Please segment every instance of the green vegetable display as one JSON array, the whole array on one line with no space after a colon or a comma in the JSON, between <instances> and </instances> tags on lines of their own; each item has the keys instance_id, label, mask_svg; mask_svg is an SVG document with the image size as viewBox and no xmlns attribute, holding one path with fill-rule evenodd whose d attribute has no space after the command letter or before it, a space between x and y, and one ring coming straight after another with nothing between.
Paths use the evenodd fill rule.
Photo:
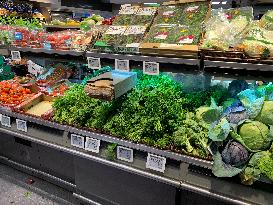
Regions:
<instances>
[{"instance_id":1,"label":"green vegetable display","mask_svg":"<svg viewBox=\"0 0 273 205\"><path fill-rule=\"evenodd\" d=\"M207 147L208 141L208 129L209 125L203 121L197 119L194 113L189 113L185 114L185 119L181 121L178 130L174 132L173 136L174 140L174 145L179 149L190 155L205 158L209 156Z\"/></svg>"},{"instance_id":2,"label":"green vegetable display","mask_svg":"<svg viewBox=\"0 0 273 205\"><path fill-rule=\"evenodd\" d=\"M272 136L270 135L270 131L268 127L264 124L258 121L246 121L238 128L238 132L241 138L240 139L245 145L245 146L251 150L257 151L260 150L265 150L269 148L271 144L272 140Z\"/></svg>"},{"instance_id":3,"label":"green vegetable display","mask_svg":"<svg viewBox=\"0 0 273 205\"><path fill-rule=\"evenodd\" d=\"M181 91L182 87L177 84L169 77L165 75L154 76L154 77L144 75L140 78L138 86L128 95L128 97L121 106L117 113L107 123L104 128L108 132L116 136L120 136L133 141L155 146L162 148L166 148L170 145L172 134L176 128L175 123L180 116L184 113L182 106L183 106L183 98L181 98Z\"/></svg>"}]
</instances>

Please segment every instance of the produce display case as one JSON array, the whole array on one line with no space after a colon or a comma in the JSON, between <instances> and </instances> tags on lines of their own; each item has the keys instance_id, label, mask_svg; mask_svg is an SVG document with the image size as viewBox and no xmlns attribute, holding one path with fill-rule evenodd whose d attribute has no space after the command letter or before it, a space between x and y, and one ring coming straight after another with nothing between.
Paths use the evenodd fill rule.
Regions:
<instances>
[{"instance_id":1,"label":"produce display case","mask_svg":"<svg viewBox=\"0 0 273 205\"><path fill-rule=\"evenodd\" d=\"M269 205L273 202L272 181L272 131L273 119L272 114L273 90L271 46L271 11L267 12L261 20L252 22L252 7L211 11L211 4L207 1L183 0L165 3L156 7L145 7L141 5L123 6L117 16L107 20L107 30L95 31L66 30L49 34L41 29L28 29L27 40L11 40L10 51L19 51L21 56L50 70L38 76L30 75L17 76L12 80L0 82L0 162L40 177L73 192L73 196L83 203L90 204L128 204L137 205L156 204L160 205L195 204L254 204ZM86 57L98 62L101 69L95 70L86 65ZM129 71L117 65L114 71L116 59L129 64ZM94 17L99 25L102 20L93 15L86 20L93 25ZM220 49L219 43L232 43L225 49ZM131 48L137 48L140 44L140 49L129 54ZM214 36L224 38L231 41L220 41ZM224 29L220 22L226 22ZM12 31L21 32L16 27ZM201 26L206 23L206 30ZM85 30L91 25L84 25Z\"/></svg>"}]
</instances>

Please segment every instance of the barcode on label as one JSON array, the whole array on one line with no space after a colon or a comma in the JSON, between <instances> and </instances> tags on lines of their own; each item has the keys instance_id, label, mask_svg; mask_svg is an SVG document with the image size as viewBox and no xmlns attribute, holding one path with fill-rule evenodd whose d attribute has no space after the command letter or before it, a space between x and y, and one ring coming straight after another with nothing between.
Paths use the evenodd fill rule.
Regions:
<instances>
[{"instance_id":1,"label":"barcode on label","mask_svg":"<svg viewBox=\"0 0 273 205\"><path fill-rule=\"evenodd\" d=\"M27 122L23 120L17 119L16 120L17 130L25 132L27 132Z\"/></svg>"},{"instance_id":2,"label":"barcode on label","mask_svg":"<svg viewBox=\"0 0 273 205\"><path fill-rule=\"evenodd\" d=\"M100 58L88 57L87 60L88 64L88 68L95 69L101 69L101 63Z\"/></svg>"},{"instance_id":3,"label":"barcode on label","mask_svg":"<svg viewBox=\"0 0 273 205\"><path fill-rule=\"evenodd\" d=\"M71 144L72 146L84 149L84 137L78 135L72 134L71 135Z\"/></svg>"},{"instance_id":4,"label":"barcode on label","mask_svg":"<svg viewBox=\"0 0 273 205\"><path fill-rule=\"evenodd\" d=\"M11 59L17 61L21 61L21 56L19 51L11 51Z\"/></svg>"},{"instance_id":5,"label":"barcode on label","mask_svg":"<svg viewBox=\"0 0 273 205\"><path fill-rule=\"evenodd\" d=\"M143 72L144 74L153 75L159 75L159 63L153 62L143 62Z\"/></svg>"},{"instance_id":6,"label":"barcode on label","mask_svg":"<svg viewBox=\"0 0 273 205\"><path fill-rule=\"evenodd\" d=\"M90 151L95 153L99 153L100 145L100 140L92 138L87 137L86 139L85 146L85 150Z\"/></svg>"},{"instance_id":7,"label":"barcode on label","mask_svg":"<svg viewBox=\"0 0 273 205\"><path fill-rule=\"evenodd\" d=\"M11 127L11 120L9 116L2 115L1 118L1 125L8 127Z\"/></svg>"},{"instance_id":8,"label":"barcode on label","mask_svg":"<svg viewBox=\"0 0 273 205\"><path fill-rule=\"evenodd\" d=\"M125 148L127 147L117 146L117 158L121 160L129 162L133 162L133 149Z\"/></svg>"},{"instance_id":9,"label":"barcode on label","mask_svg":"<svg viewBox=\"0 0 273 205\"><path fill-rule=\"evenodd\" d=\"M121 60L115 59L115 70L122 71L124 71L129 72L130 71L129 60Z\"/></svg>"},{"instance_id":10,"label":"barcode on label","mask_svg":"<svg viewBox=\"0 0 273 205\"><path fill-rule=\"evenodd\" d=\"M146 168L150 169L164 173L165 169L166 162L166 158L164 157L159 156L148 153L146 165Z\"/></svg>"}]
</instances>

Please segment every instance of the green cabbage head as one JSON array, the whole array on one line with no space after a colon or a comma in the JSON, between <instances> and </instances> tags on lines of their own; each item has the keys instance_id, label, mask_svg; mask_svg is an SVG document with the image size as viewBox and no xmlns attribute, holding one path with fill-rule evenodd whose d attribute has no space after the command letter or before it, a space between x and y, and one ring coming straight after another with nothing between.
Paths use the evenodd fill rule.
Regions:
<instances>
[{"instance_id":1,"label":"green cabbage head","mask_svg":"<svg viewBox=\"0 0 273 205\"><path fill-rule=\"evenodd\" d=\"M273 101L265 101L263 105L262 109L260 113L257 117L256 120L260 121L261 122L268 125L273 125Z\"/></svg>"},{"instance_id":2,"label":"green cabbage head","mask_svg":"<svg viewBox=\"0 0 273 205\"><path fill-rule=\"evenodd\" d=\"M246 147L251 150L255 150L255 151L268 149L270 147L271 143L272 140L270 131L268 127L264 124L258 121L254 121L246 120L238 129L238 134L240 135L241 139Z\"/></svg>"}]
</instances>

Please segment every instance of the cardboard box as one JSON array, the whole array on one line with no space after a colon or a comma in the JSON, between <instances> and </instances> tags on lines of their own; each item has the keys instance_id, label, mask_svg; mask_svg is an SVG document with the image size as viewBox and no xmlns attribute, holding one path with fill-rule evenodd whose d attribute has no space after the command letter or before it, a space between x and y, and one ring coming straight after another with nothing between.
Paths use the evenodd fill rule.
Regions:
<instances>
[{"instance_id":1,"label":"cardboard box","mask_svg":"<svg viewBox=\"0 0 273 205\"><path fill-rule=\"evenodd\" d=\"M24 103L17 107L18 110L20 111L24 111L25 113L26 114L38 117L42 117L45 114L52 110L52 106L54 99L54 97L48 96L44 94L40 93L36 95L35 96L35 97L28 101Z\"/></svg>"},{"instance_id":2,"label":"cardboard box","mask_svg":"<svg viewBox=\"0 0 273 205\"><path fill-rule=\"evenodd\" d=\"M135 86L137 81L137 77L136 73L132 72L127 72L119 71L113 70L115 71L107 72L91 79L92 80L87 81L87 84L85 88L85 92L91 97L110 101L117 98L126 93L130 90Z\"/></svg>"}]
</instances>

